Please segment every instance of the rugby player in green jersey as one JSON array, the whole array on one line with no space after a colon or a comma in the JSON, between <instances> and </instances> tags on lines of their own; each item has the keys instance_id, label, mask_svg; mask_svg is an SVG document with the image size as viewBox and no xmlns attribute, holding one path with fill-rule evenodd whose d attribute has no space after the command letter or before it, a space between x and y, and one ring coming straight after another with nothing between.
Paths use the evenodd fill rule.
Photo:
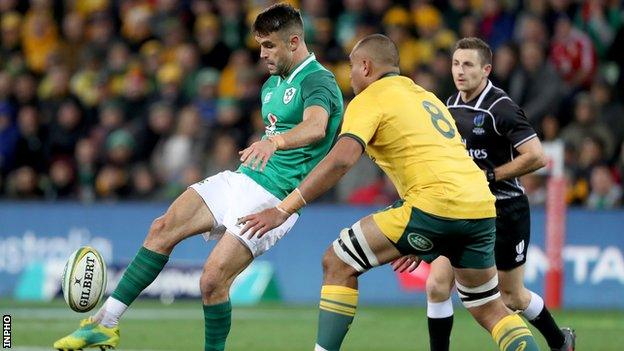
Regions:
<instances>
[{"instance_id":1,"label":"rugby player in green jersey","mask_svg":"<svg viewBox=\"0 0 624 351\"><path fill-rule=\"evenodd\" d=\"M281 225L260 238L246 238L239 235L242 228L237 222L239 217L275 206L300 183L330 149L340 126L343 109L342 96L332 73L325 69L307 49L304 39L303 23L299 11L286 4L277 4L266 9L258 15L253 25L253 33L260 46L260 56L266 63L271 76L264 84L261 91L262 114L266 127L265 136L241 152L241 165L236 172L222 172L193 185L177 198L163 215L154 220L142 246L128 267L113 293L95 315L82 321L77 331L53 343L55 349L72 350L90 347L113 348L119 344L119 319L140 293L154 281L167 262L176 244L189 237L203 233L205 238L219 240L206 260L200 282L205 320L205 350L224 350L231 323L230 287L234 279L257 257L276 244L295 224L299 214L293 214Z\"/></svg>"}]
</instances>

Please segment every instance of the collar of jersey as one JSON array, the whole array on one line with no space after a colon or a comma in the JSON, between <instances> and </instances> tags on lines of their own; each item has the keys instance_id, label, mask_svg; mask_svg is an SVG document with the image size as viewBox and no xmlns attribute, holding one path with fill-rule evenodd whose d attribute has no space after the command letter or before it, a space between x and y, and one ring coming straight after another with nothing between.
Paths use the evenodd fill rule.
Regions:
<instances>
[{"instance_id":1,"label":"collar of jersey","mask_svg":"<svg viewBox=\"0 0 624 351\"><path fill-rule=\"evenodd\" d=\"M315 54L311 53L307 58L297 65L287 78L286 81L290 84L296 75L311 62L316 59L315 58ZM283 78L279 75L277 85L281 84Z\"/></svg>"}]
</instances>

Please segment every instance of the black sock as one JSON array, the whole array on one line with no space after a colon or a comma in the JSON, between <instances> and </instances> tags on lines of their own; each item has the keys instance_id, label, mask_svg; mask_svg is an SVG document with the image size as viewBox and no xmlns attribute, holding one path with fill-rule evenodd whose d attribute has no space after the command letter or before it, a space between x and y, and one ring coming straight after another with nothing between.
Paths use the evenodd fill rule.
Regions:
<instances>
[{"instance_id":1,"label":"black sock","mask_svg":"<svg viewBox=\"0 0 624 351\"><path fill-rule=\"evenodd\" d=\"M532 325L536 327L545 338L550 348L558 348L562 347L565 341L565 337L557 325L550 313L544 305L542 310L539 314L535 319L529 321Z\"/></svg>"},{"instance_id":2,"label":"black sock","mask_svg":"<svg viewBox=\"0 0 624 351\"><path fill-rule=\"evenodd\" d=\"M449 351L450 335L452 329L453 321L453 315L450 316L443 318L428 318L428 325L430 341L430 351Z\"/></svg>"}]
</instances>

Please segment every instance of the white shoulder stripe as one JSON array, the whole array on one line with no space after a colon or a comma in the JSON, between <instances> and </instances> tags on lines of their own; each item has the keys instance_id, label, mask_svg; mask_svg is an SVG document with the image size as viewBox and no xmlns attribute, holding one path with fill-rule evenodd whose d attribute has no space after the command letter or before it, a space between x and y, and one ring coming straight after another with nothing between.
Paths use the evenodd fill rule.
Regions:
<instances>
[{"instance_id":1,"label":"white shoulder stripe","mask_svg":"<svg viewBox=\"0 0 624 351\"><path fill-rule=\"evenodd\" d=\"M535 133L528 137L527 137L524 139L515 144L514 143L514 148L516 148L526 142L538 136L537 135L536 133Z\"/></svg>"},{"instance_id":2,"label":"white shoulder stripe","mask_svg":"<svg viewBox=\"0 0 624 351\"><path fill-rule=\"evenodd\" d=\"M493 106L497 104L499 101L504 100L508 100L513 101L508 96L504 96L496 100L492 103L488 109L489 110L491 110Z\"/></svg>"},{"instance_id":3,"label":"white shoulder stripe","mask_svg":"<svg viewBox=\"0 0 624 351\"><path fill-rule=\"evenodd\" d=\"M315 55L313 54L311 54L303 63L292 72L287 81L287 83L289 83L290 84L296 75L312 61L315 60Z\"/></svg>"},{"instance_id":4,"label":"white shoulder stripe","mask_svg":"<svg viewBox=\"0 0 624 351\"><path fill-rule=\"evenodd\" d=\"M484 90L481 94L475 105L475 108L479 108L485 97L492 88L493 86L493 84L488 79L488 83L486 86Z\"/></svg>"}]
</instances>

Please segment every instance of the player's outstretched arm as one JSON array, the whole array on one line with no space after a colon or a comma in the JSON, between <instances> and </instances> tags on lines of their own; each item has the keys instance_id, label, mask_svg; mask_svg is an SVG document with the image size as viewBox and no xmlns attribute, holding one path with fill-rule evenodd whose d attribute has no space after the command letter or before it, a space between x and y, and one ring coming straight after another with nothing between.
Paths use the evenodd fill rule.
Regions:
<instances>
[{"instance_id":1,"label":"player's outstretched arm","mask_svg":"<svg viewBox=\"0 0 624 351\"><path fill-rule=\"evenodd\" d=\"M239 223L244 223L245 225L241 231L241 235L247 234L250 238L256 235L260 238L267 232L277 227L287 220L289 216L296 212L310 201L314 200L336 184L341 178L357 161L360 157L363 151L361 144L353 138L347 136L340 138L336 144L327 155L308 175L302 182L299 187L292 192L277 206L258 213L249 215L239 219Z\"/></svg>"},{"instance_id":2,"label":"player's outstretched arm","mask_svg":"<svg viewBox=\"0 0 624 351\"><path fill-rule=\"evenodd\" d=\"M520 145L516 148L520 156L515 157L512 161L498 167L494 170L496 182L497 181L509 179L527 174L543 167L546 165L544 153L541 143L538 137L534 137Z\"/></svg>"},{"instance_id":3,"label":"player's outstretched arm","mask_svg":"<svg viewBox=\"0 0 624 351\"><path fill-rule=\"evenodd\" d=\"M319 106L310 106L304 110L302 122L284 134L280 134L272 136L267 139L255 142L245 149L239 152L240 156L240 161L245 165L254 169L258 168L263 171L268 161L275 151L292 149L308 145L320 140L325 137L327 124L329 117L328 112L323 108Z\"/></svg>"}]
</instances>

